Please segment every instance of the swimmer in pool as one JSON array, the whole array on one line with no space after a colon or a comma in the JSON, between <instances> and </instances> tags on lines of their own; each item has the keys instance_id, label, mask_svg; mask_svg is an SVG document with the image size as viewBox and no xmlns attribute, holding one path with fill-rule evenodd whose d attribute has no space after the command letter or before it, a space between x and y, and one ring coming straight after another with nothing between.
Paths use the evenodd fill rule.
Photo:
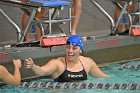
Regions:
<instances>
[{"instance_id":1,"label":"swimmer in pool","mask_svg":"<svg viewBox=\"0 0 140 93\"><path fill-rule=\"evenodd\" d=\"M88 57L82 56L80 54L81 50L83 50L83 40L80 36L76 35L72 35L67 39L66 46L66 56L53 59L48 62L43 66L39 66L35 65L32 59L31 58L25 59L24 66L25 64L25 67L29 69L29 68L33 70L36 75L41 76L51 75L54 80L54 81L59 82L69 82L78 81L87 80L89 74L94 77L101 78L110 77L110 76L102 72L96 64L94 60Z\"/></svg>"}]
</instances>

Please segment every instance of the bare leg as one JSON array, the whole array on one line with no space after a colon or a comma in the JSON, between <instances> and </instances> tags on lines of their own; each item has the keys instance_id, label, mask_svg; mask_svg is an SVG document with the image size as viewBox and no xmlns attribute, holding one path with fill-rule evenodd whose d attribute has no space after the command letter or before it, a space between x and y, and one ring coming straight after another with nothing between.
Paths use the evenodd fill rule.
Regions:
<instances>
[{"instance_id":1,"label":"bare leg","mask_svg":"<svg viewBox=\"0 0 140 93\"><path fill-rule=\"evenodd\" d=\"M127 7L127 12L129 13L133 11L135 7L136 3L134 0L133 0L132 4ZM125 25L126 30L129 30L130 25L130 21L129 23Z\"/></svg>"},{"instance_id":2,"label":"bare leg","mask_svg":"<svg viewBox=\"0 0 140 93\"><path fill-rule=\"evenodd\" d=\"M36 33L35 38L38 42L39 41L41 36L42 36L42 32L40 27L38 25L36 28ZM43 11L37 13L36 17L39 18L44 18L45 17L44 13L45 15L45 9L41 10Z\"/></svg>"},{"instance_id":3,"label":"bare leg","mask_svg":"<svg viewBox=\"0 0 140 93\"><path fill-rule=\"evenodd\" d=\"M22 18L22 30L24 30L26 26L28 19L28 15L26 15L25 12ZM30 41L30 37L29 33L26 33L25 36L25 41L28 41L26 42Z\"/></svg>"},{"instance_id":4,"label":"bare leg","mask_svg":"<svg viewBox=\"0 0 140 93\"><path fill-rule=\"evenodd\" d=\"M120 9L118 8L115 9L114 18L114 20L116 23L120 14ZM124 25L120 24L118 26L118 32L122 32L123 26Z\"/></svg>"},{"instance_id":5,"label":"bare leg","mask_svg":"<svg viewBox=\"0 0 140 93\"><path fill-rule=\"evenodd\" d=\"M127 12L129 13L133 11L135 7L136 2L133 1L132 4L127 7ZM114 14L114 21L116 22L120 14L120 11L117 7ZM123 28L123 24L119 24L118 27L118 31L121 32L122 32ZM129 21L126 25L125 23L125 29L128 30L129 30L130 24L130 23ZM123 3L120 4L123 6Z\"/></svg>"},{"instance_id":6,"label":"bare leg","mask_svg":"<svg viewBox=\"0 0 140 93\"><path fill-rule=\"evenodd\" d=\"M80 18L82 5L81 0L73 0L72 12L72 16L76 17L72 20L72 28L71 35L75 35L76 33L77 26L79 22Z\"/></svg>"},{"instance_id":7,"label":"bare leg","mask_svg":"<svg viewBox=\"0 0 140 93\"><path fill-rule=\"evenodd\" d=\"M26 26L27 22L29 18L27 14L25 12L22 18L22 29L24 30ZM39 26L38 27L37 25L36 30L35 38L37 41L41 39L40 38L42 34L42 32ZM37 13L36 16L37 18L41 18L44 17L45 9L41 10L43 11ZM30 34L28 33L26 33L25 37L25 41L29 42L31 39Z\"/></svg>"}]
</instances>

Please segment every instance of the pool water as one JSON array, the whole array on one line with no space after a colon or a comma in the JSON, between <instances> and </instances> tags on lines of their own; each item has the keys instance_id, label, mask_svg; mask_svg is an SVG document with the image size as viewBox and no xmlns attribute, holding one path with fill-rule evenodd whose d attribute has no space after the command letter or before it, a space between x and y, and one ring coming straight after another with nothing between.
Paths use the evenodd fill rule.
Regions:
<instances>
[{"instance_id":1,"label":"pool water","mask_svg":"<svg viewBox=\"0 0 140 93\"><path fill-rule=\"evenodd\" d=\"M86 82L106 84L108 83L111 84L136 84L140 85L140 60L136 60L134 61L127 61L119 63L113 64L111 64L107 66L101 67L101 70L107 74L111 76L111 78L97 78L89 77L87 81ZM18 87L8 86L8 85L0 88L0 93L110 93L140 93L140 88L138 89L124 89L118 88L114 89L110 88L106 89L102 88L98 88L88 89L84 88L76 89L60 89L62 88L57 89L53 88L55 89L49 88L45 89L34 87L36 88L22 87ZM40 80L35 80L35 82L44 82L51 81L53 80L47 79L38 79Z\"/></svg>"}]
</instances>

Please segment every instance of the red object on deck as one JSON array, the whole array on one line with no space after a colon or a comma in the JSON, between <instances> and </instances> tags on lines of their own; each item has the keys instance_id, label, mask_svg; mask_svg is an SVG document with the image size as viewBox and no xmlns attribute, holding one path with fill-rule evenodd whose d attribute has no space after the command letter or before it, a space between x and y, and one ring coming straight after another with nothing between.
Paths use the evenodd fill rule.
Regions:
<instances>
[{"instance_id":1,"label":"red object on deck","mask_svg":"<svg viewBox=\"0 0 140 93\"><path fill-rule=\"evenodd\" d=\"M131 35L134 36L140 36L140 28L132 28L131 31Z\"/></svg>"},{"instance_id":2,"label":"red object on deck","mask_svg":"<svg viewBox=\"0 0 140 93\"><path fill-rule=\"evenodd\" d=\"M66 41L67 37L65 36L60 36L58 37L44 37L42 38L42 42L41 46L51 46L64 45L66 44Z\"/></svg>"}]
</instances>

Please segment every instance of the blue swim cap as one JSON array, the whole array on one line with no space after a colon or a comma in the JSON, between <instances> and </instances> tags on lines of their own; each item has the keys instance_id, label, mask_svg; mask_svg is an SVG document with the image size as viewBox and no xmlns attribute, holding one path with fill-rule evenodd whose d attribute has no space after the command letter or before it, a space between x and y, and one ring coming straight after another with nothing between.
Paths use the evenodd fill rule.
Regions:
<instances>
[{"instance_id":1,"label":"blue swim cap","mask_svg":"<svg viewBox=\"0 0 140 93\"><path fill-rule=\"evenodd\" d=\"M83 39L78 35L71 35L67 40L66 44L72 44L74 46L79 46L82 51L83 47Z\"/></svg>"}]
</instances>

